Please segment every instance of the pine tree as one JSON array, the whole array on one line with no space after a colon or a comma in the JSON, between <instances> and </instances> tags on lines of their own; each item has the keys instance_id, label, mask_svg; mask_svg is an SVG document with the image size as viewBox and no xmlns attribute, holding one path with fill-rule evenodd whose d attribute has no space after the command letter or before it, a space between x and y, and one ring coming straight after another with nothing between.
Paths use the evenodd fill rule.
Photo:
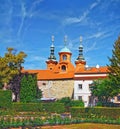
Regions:
<instances>
[{"instance_id":1,"label":"pine tree","mask_svg":"<svg viewBox=\"0 0 120 129\"><path fill-rule=\"evenodd\" d=\"M117 41L114 43L112 52L112 56L113 57L109 58L110 64L108 67L109 71L109 77L111 81L111 84L113 85L111 85L113 89L113 94L115 94L116 95L120 93L120 36L119 36Z\"/></svg>"}]
</instances>

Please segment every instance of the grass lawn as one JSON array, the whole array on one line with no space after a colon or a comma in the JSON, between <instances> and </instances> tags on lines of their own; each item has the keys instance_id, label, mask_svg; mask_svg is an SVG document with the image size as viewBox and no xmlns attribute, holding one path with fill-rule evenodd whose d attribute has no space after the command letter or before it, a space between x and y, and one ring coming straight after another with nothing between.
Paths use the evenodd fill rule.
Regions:
<instances>
[{"instance_id":1,"label":"grass lawn","mask_svg":"<svg viewBox=\"0 0 120 129\"><path fill-rule=\"evenodd\" d=\"M87 123L80 123L82 124L77 124L65 125L51 126L44 126L40 128L42 129L120 129L120 125L116 125L106 124L101 124Z\"/></svg>"}]
</instances>

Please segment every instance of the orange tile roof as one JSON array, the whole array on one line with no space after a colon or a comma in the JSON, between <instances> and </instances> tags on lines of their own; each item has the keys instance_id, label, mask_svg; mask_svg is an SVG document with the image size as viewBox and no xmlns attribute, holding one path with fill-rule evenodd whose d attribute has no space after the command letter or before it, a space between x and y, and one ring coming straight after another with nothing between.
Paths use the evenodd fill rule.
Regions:
<instances>
[{"instance_id":1,"label":"orange tile roof","mask_svg":"<svg viewBox=\"0 0 120 129\"><path fill-rule=\"evenodd\" d=\"M97 72L102 73L108 73L108 67L106 66L104 66L99 68L93 67L85 68L83 67L75 70L75 72L76 74L83 73L83 74L88 73L92 73L90 74L95 73L99 73Z\"/></svg>"},{"instance_id":2,"label":"orange tile roof","mask_svg":"<svg viewBox=\"0 0 120 129\"><path fill-rule=\"evenodd\" d=\"M107 66L103 66L105 67L101 67L98 69L95 67L91 67L86 69L84 68L83 67L78 69L74 72L75 71L61 72L56 72L53 70L54 71L48 70L24 70L23 68L22 72L24 73L28 73L26 72L31 73L36 73L37 75L37 79L40 80L55 80L59 79L57 80L62 79L74 79L74 74L91 74L100 73L98 74L103 73L108 73L108 69Z\"/></svg>"},{"instance_id":3,"label":"orange tile roof","mask_svg":"<svg viewBox=\"0 0 120 129\"><path fill-rule=\"evenodd\" d=\"M37 73L37 79L40 80L50 80L63 79L73 79L74 77L74 72L65 72L55 73L49 70L22 70L23 73L27 73L25 72L32 73Z\"/></svg>"}]
</instances>

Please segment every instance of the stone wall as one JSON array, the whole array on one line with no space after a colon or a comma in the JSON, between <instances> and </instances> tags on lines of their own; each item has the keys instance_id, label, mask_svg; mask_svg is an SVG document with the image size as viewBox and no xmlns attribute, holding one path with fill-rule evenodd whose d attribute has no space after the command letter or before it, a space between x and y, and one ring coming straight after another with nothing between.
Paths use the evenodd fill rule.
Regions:
<instances>
[{"instance_id":1,"label":"stone wall","mask_svg":"<svg viewBox=\"0 0 120 129\"><path fill-rule=\"evenodd\" d=\"M43 92L43 97L46 98L53 98L51 97L55 98L60 99L64 97L68 97L72 98L73 97L74 81L72 80L55 80L51 81L38 81L38 85L39 89L41 89Z\"/></svg>"}]
</instances>

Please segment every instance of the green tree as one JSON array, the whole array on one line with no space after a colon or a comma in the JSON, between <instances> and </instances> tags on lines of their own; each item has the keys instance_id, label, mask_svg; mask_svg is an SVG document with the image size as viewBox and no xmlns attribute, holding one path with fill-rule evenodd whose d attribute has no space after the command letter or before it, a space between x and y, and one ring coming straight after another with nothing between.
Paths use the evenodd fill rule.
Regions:
<instances>
[{"instance_id":1,"label":"green tree","mask_svg":"<svg viewBox=\"0 0 120 129\"><path fill-rule=\"evenodd\" d=\"M14 48L7 48L7 53L5 53L4 57L0 57L0 83L4 84L5 89L7 85L10 81L11 80L12 80L14 76L19 74L21 70L22 66L22 63L24 63L24 59L26 56L27 55L23 52L19 52L17 55Z\"/></svg>"},{"instance_id":2,"label":"green tree","mask_svg":"<svg viewBox=\"0 0 120 129\"><path fill-rule=\"evenodd\" d=\"M41 89L37 88L37 99L41 99L42 97L42 93Z\"/></svg>"},{"instance_id":3,"label":"green tree","mask_svg":"<svg viewBox=\"0 0 120 129\"><path fill-rule=\"evenodd\" d=\"M91 88L92 93L92 97L93 96L98 98L98 101L102 102L106 102L105 103L110 101L108 100L114 96L112 87L111 86L111 80L110 80L107 78L103 80L98 79L100 80L95 80L90 88Z\"/></svg>"},{"instance_id":4,"label":"green tree","mask_svg":"<svg viewBox=\"0 0 120 129\"><path fill-rule=\"evenodd\" d=\"M23 102L31 102L37 98L37 79L36 75L31 75L27 74L29 75L24 75L22 79L21 80L20 96L20 101Z\"/></svg>"},{"instance_id":5,"label":"green tree","mask_svg":"<svg viewBox=\"0 0 120 129\"><path fill-rule=\"evenodd\" d=\"M120 35L115 43L114 43L112 52L112 56L113 57L109 58L110 64L108 67L109 71L109 77L112 83L111 86L113 90L114 94L114 95L118 95L120 92Z\"/></svg>"}]
</instances>

